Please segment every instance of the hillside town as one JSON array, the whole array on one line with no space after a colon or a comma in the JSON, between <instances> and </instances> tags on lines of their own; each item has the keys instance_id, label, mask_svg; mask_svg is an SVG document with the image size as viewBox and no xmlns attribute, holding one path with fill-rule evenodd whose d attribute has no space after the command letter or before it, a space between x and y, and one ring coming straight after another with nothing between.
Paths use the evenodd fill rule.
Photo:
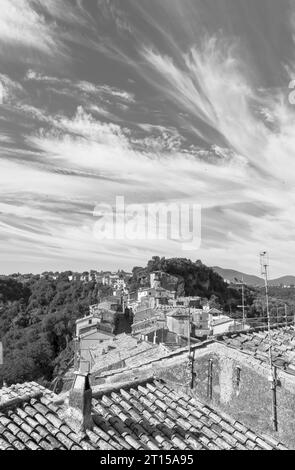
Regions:
<instances>
[{"instance_id":1,"label":"hillside town","mask_svg":"<svg viewBox=\"0 0 295 470\"><path fill-rule=\"evenodd\" d=\"M72 354L66 364L47 388L36 382L17 383L8 386L5 382L0 390L0 449L74 449L193 450L225 450L230 449L263 450L295 448L294 434L292 429L295 376L295 338L294 317L271 325L271 346L266 325L254 326L244 318L234 319L201 296L178 295L175 289L175 276L159 270L144 276L143 285L134 291L129 290L131 275L126 273L104 275L100 280L101 285L106 278L112 293L98 303L89 305L87 313L76 320ZM270 382L268 357L270 346L275 379Z\"/></svg>"},{"instance_id":2,"label":"hillside town","mask_svg":"<svg viewBox=\"0 0 295 470\"><path fill-rule=\"evenodd\" d=\"M89 307L89 314L76 321L76 337L80 338L81 334L96 338L99 342L105 333L101 332L106 329L107 317L117 319L123 317L130 326L132 335L137 338L157 344L165 344L175 348L186 343L189 336L194 341L199 341L213 335L220 334L230 331L246 330L250 326L240 320L233 319L218 309L210 306L208 302L204 304L201 297L195 296L177 296L176 292L161 287L161 276L169 276L163 272L151 272L149 286L141 287L135 292L130 293L124 280L116 281L113 285L113 295L106 298L103 302Z\"/></svg>"}]
</instances>

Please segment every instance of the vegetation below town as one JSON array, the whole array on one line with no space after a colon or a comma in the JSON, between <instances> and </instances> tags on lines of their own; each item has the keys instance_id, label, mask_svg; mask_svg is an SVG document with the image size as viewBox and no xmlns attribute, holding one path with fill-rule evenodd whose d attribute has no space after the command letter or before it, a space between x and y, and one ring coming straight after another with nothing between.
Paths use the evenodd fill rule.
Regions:
<instances>
[{"instance_id":1,"label":"vegetation below town","mask_svg":"<svg viewBox=\"0 0 295 470\"><path fill-rule=\"evenodd\" d=\"M76 319L88 313L89 305L96 303L111 292L110 288L92 282L86 283L70 281L61 275L57 280L47 279L37 279L33 276L25 285L10 278L0 278L0 338L3 342L4 356L4 365L0 367L0 382L4 379L8 384L29 380L50 381L54 375L55 370L59 369L64 358L64 351L70 348L70 343L74 335Z\"/></svg>"}]
</instances>

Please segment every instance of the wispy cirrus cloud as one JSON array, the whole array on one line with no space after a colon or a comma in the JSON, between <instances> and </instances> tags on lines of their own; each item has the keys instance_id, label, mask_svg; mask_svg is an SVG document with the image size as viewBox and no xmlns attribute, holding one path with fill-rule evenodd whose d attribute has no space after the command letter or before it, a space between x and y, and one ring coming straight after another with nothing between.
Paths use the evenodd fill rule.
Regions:
<instances>
[{"instance_id":1,"label":"wispy cirrus cloud","mask_svg":"<svg viewBox=\"0 0 295 470\"><path fill-rule=\"evenodd\" d=\"M0 73L0 102L2 105L5 104L9 104L23 98L25 94L25 92L21 84L14 80L9 77L8 75Z\"/></svg>"},{"instance_id":2,"label":"wispy cirrus cloud","mask_svg":"<svg viewBox=\"0 0 295 470\"><path fill-rule=\"evenodd\" d=\"M28 70L26 76L26 80L36 82L40 82L55 87L57 92L64 91L62 92L67 93L70 95L74 93L84 93L90 97L104 97L111 96L115 98L123 100L127 102L134 102L134 95L123 90L103 84L98 85L84 80L77 81L66 78L62 78L47 76L41 73L38 73L33 70Z\"/></svg>"},{"instance_id":3,"label":"wispy cirrus cloud","mask_svg":"<svg viewBox=\"0 0 295 470\"><path fill-rule=\"evenodd\" d=\"M1 5L0 24L0 36L2 53L4 45L23 45L28 47L32 47L46 53L51 53L55 46L55 42L52 37L52 33L51 26L47 24L46 19L33 8L33 2L30 0L3 0Z\"/></svg>"},{"instance_id":4,"label":"wispy cirrus cloud","mask_svg":"<svg viewBox=\"0 0 295 470\"><path fill-rule=\"evenodd\" d=\"M1 160L0 213L1 224L0 237L6 240L6 251L0 254L5 265L12 266L9 260L16 252L25 266L45 267L53 264L70 267L71 262L78 267L99 260L107 267L127 267L144 262L150 254L183 255L177 242L127 241L106 241L98 243L94 238L92 209L97 202L115 203L115 195L124 195L127 202L195 202L203 206L203 237L201 249L196 253L185 253L213 265L236 266L254 273L258 252L263 248L271 250L276 274L286 271L294 252L295 213L294 182L294 110L288 102L288 83L295 61L288 49L295 32L285 0L280 8L283 12L270 33L266 32L260 9L251 2L227 0L221 4L189 0L140 3L129 0L123 5L117 1L83 2L66 2L67 9L55 0L45 3L27 0L18 3L12 0L10 11L0 14L0 23L6 19L11 28L0 33L1 58L8 60L9 50L18 51L9 58L17 66L13 70L7 66L0 77ZM277 49L269 47L284 32L287 45L283 64L278 60ZM275 2L262 0L264 15L276 18L277 8ZM22 11L25 7L23 45L12 31L18 28ZM48 57L63 55L65 61L49 61ZM265 71L280 69L270 80ZM37 65L32 54L33 49L38 55ZM231 18L232 8L236 10L235 21Z\"/></svg>"},{"instance_id":5,"label":"wispy cirrus cloud","mask_svg":"<svg viewBox=\"0 0 295 470\"><path fill-rule=\"evenodd\" d=\"M57 0L49 0L45 2L38 0L2 0L0 16L0 58L6 62L7 58L19 64L43 65L46 69L50 66L54 69L64 65L69 66L74 53L73 46L93 46L94 38L97 38L97 32L92 16L80 0L66 0L62 3Z\"/></svg>"}]
</instances>

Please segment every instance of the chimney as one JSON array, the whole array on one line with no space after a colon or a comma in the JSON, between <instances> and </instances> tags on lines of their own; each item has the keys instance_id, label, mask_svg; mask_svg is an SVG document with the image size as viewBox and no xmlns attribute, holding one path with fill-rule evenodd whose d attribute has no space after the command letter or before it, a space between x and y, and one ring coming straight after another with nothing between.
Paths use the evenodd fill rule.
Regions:
<instances>
[{"instance_id":1,"label":"chimney","mask_svg":"<svg viewBox=\"0 0 295 470\"><path fill-rule=\"evenodd\" d=\"M90 365L88 361L80 361L80 369L74 373L75 375L72 387L69 394L68 406L64 418L68 425L77 433L83 433L88 429L92 429L93 423L91 414L92 400L92 391L90 383L89 374Z\"/></svg>"}]
</instances>

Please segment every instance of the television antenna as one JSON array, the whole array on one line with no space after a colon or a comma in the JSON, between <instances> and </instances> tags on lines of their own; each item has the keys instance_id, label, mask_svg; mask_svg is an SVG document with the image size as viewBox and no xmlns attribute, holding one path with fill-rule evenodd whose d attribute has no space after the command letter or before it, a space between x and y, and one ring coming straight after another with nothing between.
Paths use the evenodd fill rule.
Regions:
<instances>
[{"instance_id":1,"label":"television antenna","mask_svg":"<svg viewBox=\"0 0 295 470\"><path fill-rule=\"evenodd\" d=\"M191 311L189 306L188 308L188 357L189 361L191 357Z\"/></svg>"},{"instance_id":2,"label":"television antenna","mask_svg":"<svg viewBox=\"0 0 295 470\"><path fill-rule=\"evenodd\" d=\"M238 308L242 308L242 320L243 330L245 327L246 319L245 302L245 285L243 277L243 275L241 280L238 280L237 285L240 286L241 286L242 302L242 304L237 306Z\"/></svg>"},{"instance_id":3,"label":"television antenna","mask_svg":"<svg viewBox=\"0 0 295 470\"><path fill-rule=\"evenodd\" d=\"M268 292L268 273L269 263L268 252L264 251L260 253L261 274L264 278L265 288L266 306L267 318L268 338L269 344L269 357L270 375L269 380L271 384L271 388L273 397L273 422L274 430L276 431L278 430L277 415L276 390L276 375L275 371L273 367L272 358L272 341L270 323L269 301Z\"/></svg>"},{"instance_id":4,"label":"television antenna","mask_svg":"<svg viewBox=\"0 0 295 470\"><path fill-rule=\"evenodd\" d=\"M187 312L188 312L188 345L187 343L188 349L188 357L187 364L189 380L190 388L193 388L194 379L193 362L193 358L191 352L191 320L192 322L191 314L191 310L189 305Z\"/></svg>"},{"instance_id":5,"label":"television antenna","mask_svg":"<svg viewBox=\"0 0 295 470\"><path fill-rule=\"evenodd\" d=\"M272 365L271 348L272 345L271 340L270 319L269 307L268 286L268 272L269 262L268 255L266 251L264 251L260 253L261 274L264 278L265 288L266 306L267 320L268 332L270 349L269 347L269 355L270 365Z\"/></svg>"},{"instance_id":6,"label":"television antenna","mask_svg":"<svg viewBox=\"0 0 295 470\"><path fill-rule=\"evenodd\" d=\"M245 328L245 303L244 286L244 280L242 276L242 307L243 323L243 328Z\"/></svg>"}]
</instances>

